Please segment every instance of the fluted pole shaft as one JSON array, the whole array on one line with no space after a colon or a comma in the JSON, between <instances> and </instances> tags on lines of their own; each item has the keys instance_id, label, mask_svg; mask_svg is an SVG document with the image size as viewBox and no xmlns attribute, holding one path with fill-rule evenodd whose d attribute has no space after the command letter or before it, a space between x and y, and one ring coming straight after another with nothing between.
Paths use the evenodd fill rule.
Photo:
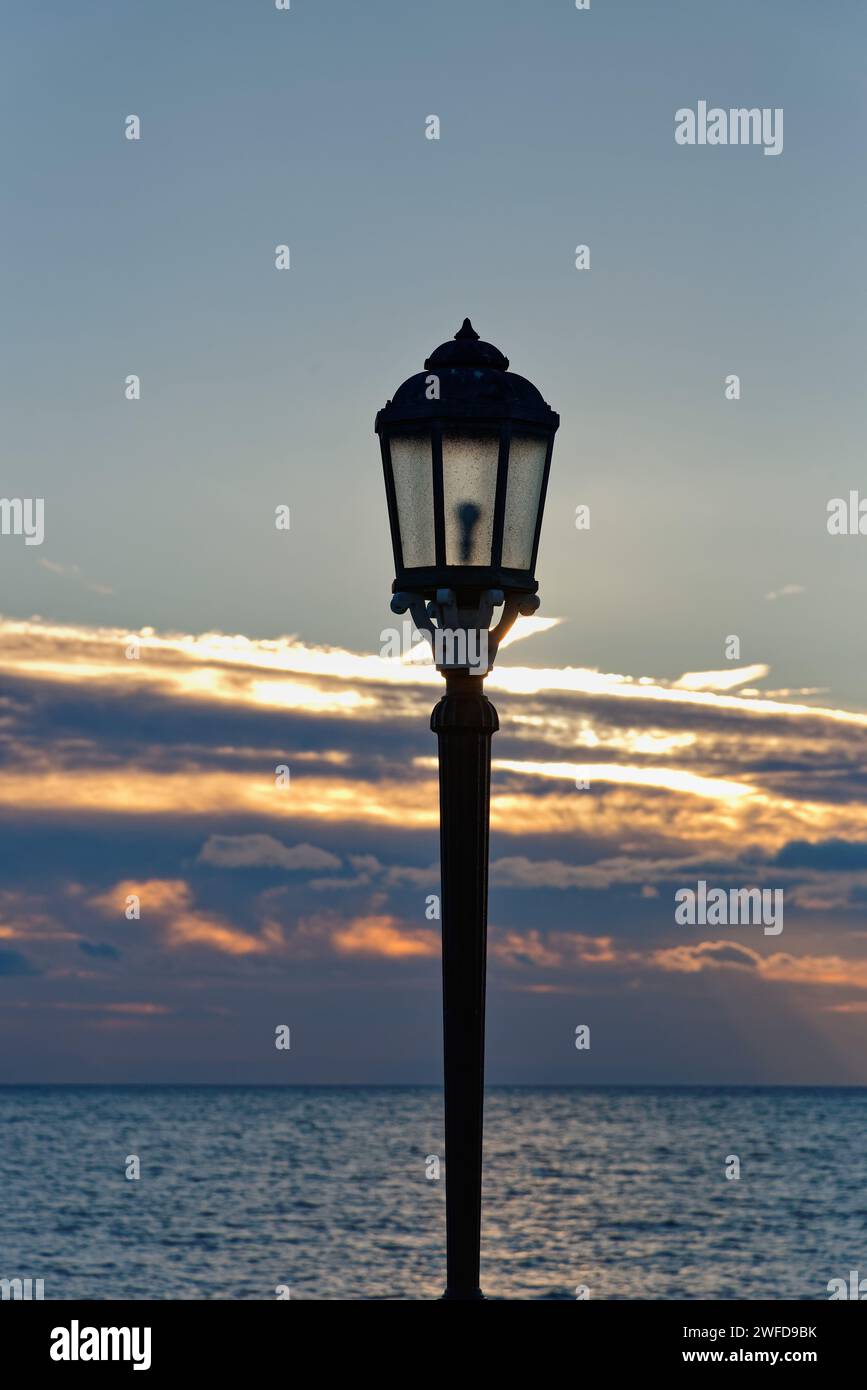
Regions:
<instances>
[{"instance_id":1,"label":"fluted pole shaft","mask_svg":"<svg viewBox=\"0 0 867 1390\"><path fill-rule=\"evenodd\" d=\"M479 1283L480 1253L488 863L491 739L499 726L496 710L484 694L482 678L456 671L447 673L446 692L432 713L431 728L438 736L441 827L442 925L447 1252L447 1285L444 1298L454 1300L482 1299Z\"/></svg>"}]
</instances>

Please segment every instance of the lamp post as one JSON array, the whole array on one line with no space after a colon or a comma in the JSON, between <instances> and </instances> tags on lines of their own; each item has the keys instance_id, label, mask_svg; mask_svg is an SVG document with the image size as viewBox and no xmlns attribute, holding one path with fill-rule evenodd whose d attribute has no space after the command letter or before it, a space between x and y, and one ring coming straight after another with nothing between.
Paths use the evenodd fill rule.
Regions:
<instances>
[{"instance_id":1,"label":"lamp post","mask_svg":"<svg viewBox=\"0 0 867 1390\"><path fill-rule=\"evenodd\" d=\"M509 361L494 345L482 342L467 318L453 340L441 344L377 415L396 574L391 606L394 613L410 612L417 628L429 635L438 669L445 675L446 691L432 712L431 727L438 737L440 782L447 1261L446 1300L479 1300L485 992L491 736L499 728L497 714L482 688L500 642L519 614L533 614L539 605L534 573L553 442L559 419L528 380L508 371ZM503 609L492 628L494 610Z\"/></svg>"}]
</instances>

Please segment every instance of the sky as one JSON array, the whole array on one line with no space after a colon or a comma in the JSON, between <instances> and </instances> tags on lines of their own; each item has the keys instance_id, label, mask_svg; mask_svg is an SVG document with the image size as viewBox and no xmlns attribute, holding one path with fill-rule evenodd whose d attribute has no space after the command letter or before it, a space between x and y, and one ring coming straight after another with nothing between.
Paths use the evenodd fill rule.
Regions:
<instances>
[{"instance_id":1,"label":"sky","mask_svg":"<svg viewBox=\"0 0 867 1390\"><path fill-rule=\"evenodd\" d=\"M18 6L3 19L2 495L45 499L44 543L0 534L0 1081L436 1082L440 1074L439 924L425 913L438 888L435 742L427 723L439 682L431 667L380 656L393 575L374 413L468 315L561 414L537 569L542 607L502 652L488 687L501 716L493 757L487 1078L491 1081L867 1084L864 537L828 534L828 501L867 487L864 471L864 10L859 4L608 2L373 4L206 0L85 3ZM784 110L784 150L677 145L674 112L698 104ZM677 924L674 894L696 884L784 891L784 927ZM574 1048L576 1026L591 1026L591 1049ZM575 269L576 245L590 246L590 269ZM140 117L141 139L124 138L128 115ZM590 529L575 529L576 506L590 507ZM288 1052L273 1046L281 1024L292 1029ZM128 375L140 377L141 399L125 399Z\"/></svg>"}]
</instances>

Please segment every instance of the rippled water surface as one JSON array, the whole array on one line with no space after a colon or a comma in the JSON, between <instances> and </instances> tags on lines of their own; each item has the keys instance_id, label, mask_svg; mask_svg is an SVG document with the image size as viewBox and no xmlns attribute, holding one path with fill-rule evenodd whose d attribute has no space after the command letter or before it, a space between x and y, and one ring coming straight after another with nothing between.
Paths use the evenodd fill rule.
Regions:
<instances>
[{"instance_id":1,"label":"rippled water surface","mask_svg":"<svg viewBox=\"0 0 867 1390\"><path fill-rule=\"evenodd\" d=\"M443 1153L440 1092L428 1088L0 1087L0 1277L44 1278L46 1298L274 1298L276 1285L290 1285L292 1299L432 1298L441 1292L444 1268L444 1184L425 1177L426 1157ZM827 1280L867 1266L867 1091L818 1089L496 1088L487 1092L482 1283L490 1296L567 1299L584 1283L594 1298L827 1298ZM740 1157L741 1179L728 1182L723 1169L730 1154ZM141 1180L125 1178L126 1158L140 1156Z\"/></svg>"}]
</instances>

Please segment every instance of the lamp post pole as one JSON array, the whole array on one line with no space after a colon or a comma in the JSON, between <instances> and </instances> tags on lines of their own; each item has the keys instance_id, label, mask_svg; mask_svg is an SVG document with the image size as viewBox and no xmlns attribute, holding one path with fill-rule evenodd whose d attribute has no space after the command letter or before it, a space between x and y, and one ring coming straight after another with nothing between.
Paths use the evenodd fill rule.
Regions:
<instances>
[{"instance_id":1,"label":"lamp post pole","mask_svg":"<svg viewBox=\"0 0 867 1390\"><path fill-rule=\"evenodd\" d=\"M441 831L442 926L447 1258L446 1300L481 1300L480 1257L488 864L491 739L499 727L497 713L483 691L483 679L460 669L446 673L446 691L432 712L431 727L438 737Z\"/></svg>"}]
</instances>

